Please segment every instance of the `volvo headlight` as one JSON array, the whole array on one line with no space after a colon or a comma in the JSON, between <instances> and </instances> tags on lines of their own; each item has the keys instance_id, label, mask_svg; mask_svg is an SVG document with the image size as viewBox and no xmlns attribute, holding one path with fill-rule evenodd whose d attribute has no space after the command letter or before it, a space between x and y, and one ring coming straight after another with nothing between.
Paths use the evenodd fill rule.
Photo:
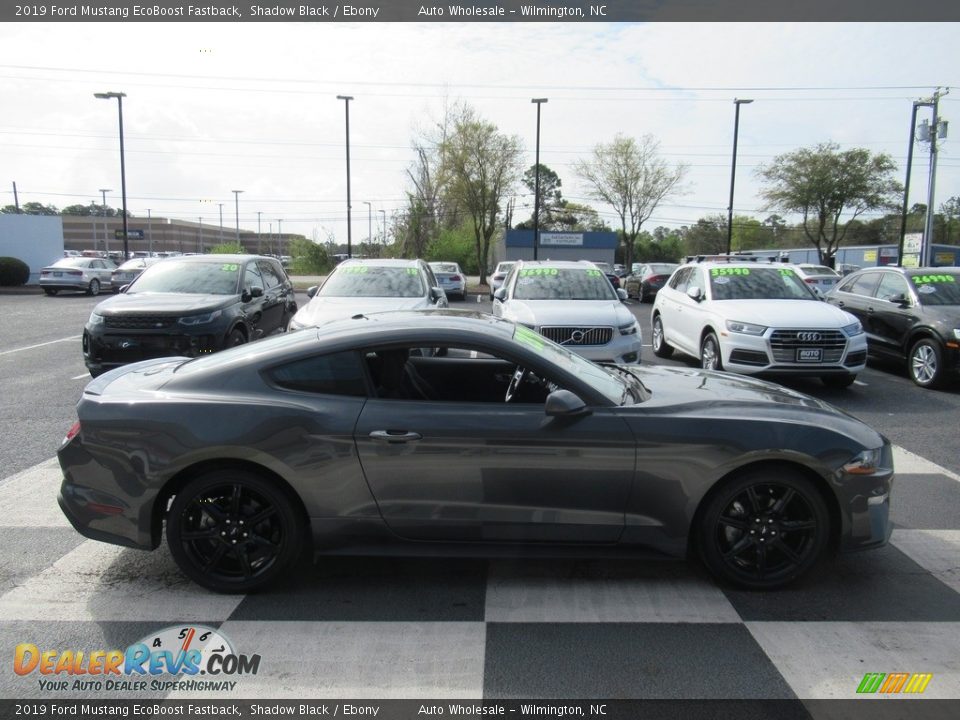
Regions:
<instances>
[{"instance_id":1,"label":"volvo headlight","mask_svg":"<svg viewBox=\"0 0 960 720\"><path fill-rule=\"evenodd\" d=\"M100 325L104 323L104 316L99 314L95 312L92 312L88 320L88 324L92 326Z\"/></svg>"},{"instance_id":2,"label":"volvo headlight","mask_svg":"<svg viewBox=\"0 0 960 720\"><path fill-rule=\"evenodd\" d=\"M182 325L189 326L195 326L209 323L220 317L222 314L222 310L216 310L211 312L199 315L189 316L181 318L178 322Z\"/></svg>"},{"instance_id":3,"label":"volvo headlight","mask_svg":"<svg viewBox=\"0 0 960 720\"><path fill-rule=\"evenodd\" d=\"M863 334L863 329L862 325L858 320L856 322L846 326L842 327L841 330L847 337L853 337L858 335Z\"/></svg>"},{"instance_id":4,"label":"volvo headlight","mask_svg":"<svg viewBox=\"0 0 960 720\"><path fill-rule=\"evenodd\" d=\"M956 328L958 329L953 329L952 333L954 338L957 340L960 340L960 328Z\"/></svg>"},{"instance_id":5,"label":"volvo headlight","mask_svg":"<svg viewBox=\"0 0 960 720\"><path fill-rule=\"evenodd\" d=\"M882 457L882 448L876 448L860 452L843 466L844 471L850 474L859 475L864 475L873 474L879 469Z\"/></svg>"},{"instance_id":6,"label":"volvo headlight","mask_svg":"<svg viewBox=\"0 0 960 720\"><path fill-rule=\"evenodd\" d=\"M633 335L639 333L639 326L636 320L619 326L619 330L621 335Z\"/></svg>"},{"instance_id":7,"label":"volvo headlight","mask_svg":"<svg viewBox=\"0 0 960 720\"><path fill-rule=\"evenodd\" d=\"M726 320L726 327L728 331L735 333L759 336L763 335L767 328L763 326L755 324L738 321Z\"/></svg>"}]
</instances>

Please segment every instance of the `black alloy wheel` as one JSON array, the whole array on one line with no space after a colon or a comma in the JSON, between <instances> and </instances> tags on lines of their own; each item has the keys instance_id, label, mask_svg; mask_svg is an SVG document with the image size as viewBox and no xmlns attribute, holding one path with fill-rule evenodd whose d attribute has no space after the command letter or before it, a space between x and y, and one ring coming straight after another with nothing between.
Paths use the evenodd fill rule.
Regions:
<instances>
[{"instance_id":1,"label":"black alloy wheel","mask_svg":"<svg viewBox=\"0 0 960 720\"><path fill-rule=\"evenodd\" d=\"M917 385L924 388L935 388L943 385L943 352L941 346L936 340L929 338L921 338L912 347L909 353L907 367L910 378Z\"/></svg>"},{"instance_id":2,"label":"black alloy wheel","mask_svg":"<svg viewBox=\"0 0 960 720\"><path fill-rule=\"evenodd\" d=\"M663 358L670 358L673 352L673 348L665 341L661 317L662 316L658 315L654 317L652 329L652 346L654 354L658 357Z\"/></svg>"},{"instance_id":3,"label":"black alloy wheel","mask_svg":"<svg viewBox=\"0 0 960 720\"><path fill-rule=\"evenodd\" d=\"M718 578L744 588L761 590L781 587L801 576L816 562L826 547L829 535L829 514L824 500L811 482L798 472L788 467L779 466L749 472L733 480L710 498L697 529L701 556L708 569Z\"/></svg>"},{"instance_id":4,"label":"black alloy wheel","mask_svg":"<svg viewBox=\"0 0 960 720\"><path fill-rule=\"evenodd\" d=\"M296 561L303 543L304 523L287 494L259 475L247 470L219 470L202 475L189 482L175 497L167 516L167 538L170 551L181 570L196 583L215 592L230 593L250 592L268 584Z\"/></svg>"},{"instance_id":5,"label":"black alloy wheel","mask_svg":"<svg viewBox=\"0 0 960 720\"><path fill-rule=\"evenodd\" d=\"M100 283L98 279L95 278L90 281L87 291L87 294L91 296L95 296L99 295L100 291Z\"/></svg>"},{"instance_id":6,"label":"black alloy wheel","mask_svg":"<svg viewBox=\"0 0 960 720\"><path fill-rule=\"evenodd\" d=\"M247 339L243 331L238 328L234 328L228 335L224 344L224 348L232 348L246 343Z\"/></svg>"}]
</instances>

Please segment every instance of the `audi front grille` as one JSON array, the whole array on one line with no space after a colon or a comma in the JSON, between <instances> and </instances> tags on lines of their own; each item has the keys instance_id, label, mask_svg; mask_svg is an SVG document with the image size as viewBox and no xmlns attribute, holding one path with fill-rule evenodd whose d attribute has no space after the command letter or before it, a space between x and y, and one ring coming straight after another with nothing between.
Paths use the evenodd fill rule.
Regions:
<instances>
[{"instance_id":1,"label":"audi front grille","mask_svg":"<svg viewBox=\"0 0 960 720\"><path fill-rule=\"evenodd\" d=\"M797 351L803 349L822 349L822 355L819 362L825 364L832 364L840 362L846 347L846 337L839 330L777 330L771 333L770 342L775 363L793 364L797 362Z\"/></svg>"}]
</instances>

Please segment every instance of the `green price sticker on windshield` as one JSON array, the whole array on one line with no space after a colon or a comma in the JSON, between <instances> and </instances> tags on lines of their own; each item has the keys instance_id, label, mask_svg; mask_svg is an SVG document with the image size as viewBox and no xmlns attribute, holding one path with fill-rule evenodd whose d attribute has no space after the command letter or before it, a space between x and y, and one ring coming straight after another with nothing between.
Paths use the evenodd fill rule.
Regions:
<instances>
[{"instance_id":1,"label":"green price sticker on windshield","mask_svg":"<svg viewBox=\"0 0 960 720\"><path fill-rule=\"evenodd\" d=\"M544 345L542 337L537 333L522 325L517 325L514 335L514 339L539 351L543 349Z\"/></svg>"},{"instance_id":2,"label":"green price sticker on windshield","mask_svg":"<svg viewBox=\"0 0 960 720\"><path fill-rule=\"evenodd\" d=\"M547 268L539 267L537 268L531 268L525 269L520 272L520 277L537 276L553 276L558 275L559 272L557 268Z\"/></svg>"},{"instance_id":3,"label":"green price sticker on windshield","mask_svg":"<svg viewBox=\"0 0 960 720\"><path fill-rule=\"evenodd\" d=\"M750 269L737 267L723 267L719 268L711 268L711 277L736 276L745 276L750 274Z\"/></svg>"},{"instance_id":4,"label":"green price sticker on windshield","mask_svg":"<svg viewBox=\"0 0 960 720\"><path fill-rule=\"evenodd\" d=\"M795 274L793 270L788 268L781 268L783 269L779 269L779 274L782 276L788 276L786 277L793 276Z\"/></svg>"},{"instance_id":5,"label":"green price sticker on windshield","mask_svg":"<svg viewBox=\"0 0 960 720\"><path fill-rule=\"evenodd\" d=\"M235 272L239 269L239 265L235 264L223 264L220 269L224 272Z\"/></svg>"},{"instance_id":6,"label":"green price sticker on windshield","mask_svg":"<svg viewBox=\"0 0 960 720\"><path fill-rule=\"evenodd\" d=\"M415 268L407 268L406 271L408 275L414 275L414 276L418 274L418 270Z\"/></svg>"},{"instance_id":7,"label":"green price sticker on windshield","mask_svg":"<svg viewBox=\"0 0 960 720\"><path fill-rule=\"evenodd\" d=\"M598 270L588 270L587 269L586 274L591 277L597 277L601 275L602 273Z\"/></svg>"},{"instance_id":8,"label":"green price sticker on windshield","mask_svg":"<svg viewBox=\"0 0 960 720\"><path fill-rule=\"evenodd\" d=\"M931 274L927 275L923 275L915 276L912 278L915 284L936 283L951 283L956 282L954 276L947 274Z\"/></svg>"},{"instance_id":9,"label":"green price sticker on windshield","mask_svg":"<svg viewBox=\"0 0 960 720\"><path fill-rule=\"evenodd\" d=\"M363 274L367 273L369 269L368 266L352 266L346 267L343 271L349 274Z\"/></svg>"}]
</instances>

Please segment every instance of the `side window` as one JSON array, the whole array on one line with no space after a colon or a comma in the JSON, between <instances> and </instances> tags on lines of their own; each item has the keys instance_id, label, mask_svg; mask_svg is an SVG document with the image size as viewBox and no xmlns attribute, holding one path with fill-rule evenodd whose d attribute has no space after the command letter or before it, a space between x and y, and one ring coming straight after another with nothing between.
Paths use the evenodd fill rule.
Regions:
<instances>
[{"instance_id":1,"label":"side window","mask_svg":"<svg viewBox=\"0 0 960 720\"><path fill-rule=\"evenodd\" d=\"M671 279L669 285L671 288L679 292L685 292L687 287L687 283L694 268L688 267L677 271Z\"/></svg>"},{"instance_id":2,"label":"side window","mask_svg":"<svg viewBox=\"0 0 960 720\"><path fill-rule=\"evenodd\" d=\"M909 293L906 281L902 276L892 272L887 272L882 274L882 278L877 289L876 294L877 298L888 301L897 296L904 296L909 297Z\"/></svg>"},{"instance_id":3,"label":"side window","mask_svg":"<svg viewBox=\"0 0 960 720\"><path fill-rule=\"evenodd\" d=\"M872 297L874 294L880 279L880 273L876 272L870 272L864 274L843 289L847 292L854 294L868 297Z\"/></svg>"},{"instance_id":4,"label":"side window","mask_svg":"<svg viewBox=\"0 0 960 720\"><path fill-rule=\"evenodd\" d=\"M353 352L343 352L311 357L276 367L268 371L268 377L277 385L286 389L316 393L352 396L366 396L367 392L362 365L359 355Z\"/></svg>"},{"instance_id":5,"label":"side window","mask_svg":"<svg viewBox=\"0 0 960 720\"><path fill-rule=\"evenodd\" d=\"M269 289L282 284L282 279L278 276L275 268L271 263L264 261L259 261L257 265L262 275L263 280L265 284L264 289Z\"/></svg>"},{"instance_id":6,"label":"side window","mask_svg":"<svg viewBox=\"0 0 960 720\"><path fill-rule=\"evenodd\" d=\"M439 284L432 270L428 265L424 264L421 266L425 273L425 279L428 285L428 290L430 288L437 287Z\"/></svg>"},{"instance_id":7,"label":"side window","mask_svg":"<svg viewBox=\"0 0 960 720\"><path fill-rule=\"evenodd\" d=\"M699 268L693 267L687 280L685 291L687 291L694 287L700 288L701 293L701 297L705 297L705 289L702 277L702 273L700 272Z\"/></svg>"},{"instance_id":8,"label":"side window","mask_svg":"<svg viewBox=\"0 0 960 720\"><path fill-rule=\"evenodd\" d=\"M103 261L99 260L95 260L91 262L91 268L94 269L104 269L105 267Z\"/></svg>"},{"instance_id":9,"label":"side window","mask_svg":"<svg viewBox=\"0 0 960 720\"><path fill-rule=\"evenodd\" d=\"M260 287L265 289L264 282L255 263L248 263L246 267L244 282L244 286L248 289L255 287Z\"/></svg>"}]
</instances>

